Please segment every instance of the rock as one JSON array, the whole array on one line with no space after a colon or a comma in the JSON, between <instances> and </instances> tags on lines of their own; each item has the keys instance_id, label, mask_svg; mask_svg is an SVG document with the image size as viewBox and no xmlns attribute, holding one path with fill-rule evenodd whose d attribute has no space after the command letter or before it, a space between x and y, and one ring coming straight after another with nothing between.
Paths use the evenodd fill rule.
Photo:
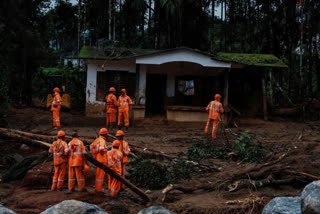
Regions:
<instances>
[{"instance_id":1,"label":"rock","mask_svg":"<svg viewBox=\"0 0 320 214\"><path fill-rule=\"evenodd\" d=\"M138 214L176 214L167 209L162 206L152 206L150 207L149 207L139 211Z\"/></svg>"},{"instance_id":2,"label":"rock","mask_svg":"<svg viewBox=\"0 0 320 214\"><path fill-rule=\"evenodd\" d=\"M315 181L307 185L302 192L301 197L301 209L303 214L320 214L320 180L316 181Z\"/></svg>"},{"instance_id":3,"label":"rock","mask_svg":"<svg viewBox=\"0 0 320 214\"><path fill-rule=\"evenodd\" d=\"M1 205L0 206L0 213L3 214L15 214L17 213Z\"/></svg>"},{"instance_id":4,"label":"rock","mask_svg":"<svg viewBox=\"0 0 320 214\"><path fill-rule=\"evenodd\" d=\"M26 145L26 144L22 144L20 147L20 150L27 151L31 150L29 149L31 148Z\"/></svg>"},{"instance_id":5,"label":"rock","mask_svg":"<svg viewBox=\"0 0 320 214\"><path fill-rule=\"evenodd\" d=\"M275 197L277 198L273 198L264 208L262 214L302 214L300 204L300 197Z\"/></svg>"},{"instance_id":6,"label":"rock","mask_svg":"<svg viewBox=\"0 0 320 214\"><path fill-rule=\"evenodd\" d=\"M61 214L65 213L80 214L109 214L97 206L95 205L76 200L66 200L62 202L53 206L42 212L40 213L43 214Z\"/></svg>"}]
</instances>

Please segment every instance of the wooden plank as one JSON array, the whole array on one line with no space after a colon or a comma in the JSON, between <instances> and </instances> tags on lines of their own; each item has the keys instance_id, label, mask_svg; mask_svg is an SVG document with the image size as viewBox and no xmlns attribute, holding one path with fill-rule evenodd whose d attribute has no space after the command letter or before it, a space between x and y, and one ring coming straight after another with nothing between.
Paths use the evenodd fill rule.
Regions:
<instances>
[{"instance_id":1,"label":"wooden plank","mask_svg":"<svg viewBox=\"0 0 320 214\"><path fill-rule=\"evenodd\" d=\"M223 106L228 106L228 101L229 85L229 76L230 68L225 72L224 81L225 81L224 84L224 97Z\"/></svg>"}]
</instances>

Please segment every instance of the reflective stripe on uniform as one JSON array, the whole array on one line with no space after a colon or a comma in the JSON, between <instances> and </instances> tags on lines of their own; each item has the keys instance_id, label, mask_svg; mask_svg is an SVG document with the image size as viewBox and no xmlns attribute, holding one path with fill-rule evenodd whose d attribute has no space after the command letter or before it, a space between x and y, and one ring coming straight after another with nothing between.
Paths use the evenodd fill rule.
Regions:
<instances>
[{"instance_id":1,"label":"reflective stripe on uniform","mask_svg":"<svg viewBox=\"0 0 320 214\"><path fill-rule=\"evenodd\" d=\"M77 179L77 181L84 181L86 179Z\"/></svg>"},{"instance_id":2,"label":"reflective stripe on uniform","mask_svg":"<svg viewBox=\"0 0 320 214\"><path fill-rule=\"evenodd\" d=\"M53 182L57 182L58 181L54 179Z\"/></svg>"},{"instance_id":3,"label":"reflective stripe on uniform","mask_svg":"<svg viewBox=\"0 0 320 214\"><path fill-rule=\"evenodd\" d=\"M59 182L63 182L65 180L59 179L58 180Z\"/></svg>"},{"instance_id":4,"label":"reflective stripe on uniform","mask_svg":"<svg viewBox=\"0 0 320 214\"><path fill-rule=\"evenodd\" d=\"M96 181L101 182L103 182L103 179L96 179Z\"/></svg>"},{"instance_id":5,"label":"reflective stripe on uniform","mask_svg":"<svg viewBox=\"0 0 320 214\"><path fill-rule=\"evenodd\" d=\"M68 179L68 181L75 181L77 179Z\"/></svg>"},{"instance_id":6,"label":"reflective stripe on uniform","mask_svg":"<svg viewBox=\"0 0 320 214\"><path fill-rule=\"evenodd\" d=\"M109 189L114 192L118 192L119 191L112 188Z\"/></svg>"},{"instance_id":7,"label":"reflective stripe on uniform","mask_svg":"<svg viewBox=\"0 0 320 214\"><path fill-rule=\"evenodd\" d=\"M55 152L52 154L57 155L62 155L64 153L62 152Z\"/></svg>"}]
</instances>

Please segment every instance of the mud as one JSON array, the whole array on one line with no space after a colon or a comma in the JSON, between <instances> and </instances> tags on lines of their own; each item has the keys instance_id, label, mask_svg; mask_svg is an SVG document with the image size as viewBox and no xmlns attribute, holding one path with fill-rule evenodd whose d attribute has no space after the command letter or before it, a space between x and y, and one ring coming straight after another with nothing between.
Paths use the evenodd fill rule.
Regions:
<instances>
[{"instance_id":1,"label":"mud","mask_svg":"<svg viewBox=\"0 0 320 214\"><path fill-rule=\"evenodd\" d=\"M298 182L293 185L270 186L257 189L244 189L230 193L223 186L223 182L238 173L252 166L254 164L243 164L239 161L216 159L211 159L206 162L223 168L222 172L198 172L189 180L179 181L185 186L192 186L203 183L219 183L222 187L211 191L198 190L189 195L178 191L171 192L163 206L177 213L260 213L264 205L274 197L279 196L296 196L300 194L303 188L302 184ZM112 199L107 190L104 197L94 194L94 170L92 166L89 174L86 178L88 192L75 192L70 195L66 195L62 192L53 192L49 191L52 162L47 162L39 165L30 170L22 180L0 184L0 203L9 208L19 213L38 213L55 204L67 199L75 199L95 204L111 213L135 213L145 207L139 197L129 190L124 193L117 199ZM244 131L249 130L256 141L268 146L270 150L267 155L267 161L273 160L283 153L287 153L286 157L273 167L290 167L316 176L320 176L318 169L320 165L320 125L319 121L303 123L275 118L271 121L264 121L260 119L241 118L236 121L240 129L232 128L227 130L229 140L233 141ZM194 140L208 138L202 133L206 122L200 123L169 123L157 120L148 119L143 122L135 123L126 135L126 140L133 146L162 152L166 154L176 155L181 152L184 156ZM8 126L12 128L42 134L55 135L56 131L51 128L51 112L41 109L27 108L25 109L13 109L8 116ZM94 138L100 128L104 126L105 118L93 118L85 117L83 113L75 112L61 112L62 129L68 133L76 129L81 137ZM26 150L21 148L21 143L0 139L0 156L11 153L17 153L23 157L42 152L39 148L30 147ZM161 204L162 195L161 190L151 190L150 197L154 200L152 204ZM7 159L0 158L0 177L10 166ZM225 139L219 130L217 139L213 145L225 144ZM110 131L113 135L116 130Z\"/></svg>"}]
</instances>

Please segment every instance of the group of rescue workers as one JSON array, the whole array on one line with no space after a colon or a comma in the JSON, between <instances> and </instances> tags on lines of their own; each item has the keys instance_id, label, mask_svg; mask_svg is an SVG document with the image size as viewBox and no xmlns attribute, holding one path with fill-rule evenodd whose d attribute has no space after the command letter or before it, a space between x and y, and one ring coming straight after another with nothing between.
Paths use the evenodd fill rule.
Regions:
<instances>
[{"instance_id":1,"label":"group of rescue workers","mask_svg":"<svg viewBox=\"0 0 320 214\"><path fill-rule=\"evenodd\" d=\"M51 189L52 190L62 190L67 167L68 164L68 190L65 192L68 194L74 191L75 184L77 181L79 191L86 191L85 184L85 176L89 171L89 167L86 163L85 155L87 152L83 143L78 137L78 133L74 132L72 134L72 139L68 144L64 141L65 137L65 132L61 130L57 133L58 140L52 143L49 152L53 154L54 164L54 172ZM112 141L112 149L108 151L107 143L109 131L105 128L101 128L99 132L99 137L93 141L93 142L90 146L90 150L94 158L111 169L118 174L124 177L125 173L125 165L129 162L127 157L130 153L129 143L124 140L124 133L121 129L116 132L116 136L117 140ZM108 175L108 188L111 192L111 196L117 196L118 192L124 189L124 185L116 179ZM102 169L96 167L95 191L98 193L103 193L103 185L105 173Z\"/></svg>"},{"instance_id":2,"label":"group of rescue workers","mask_svg":"<svg viewBox=\"0 0 320 214\"><path fill-rule=\"evenodd\" d=\"M127 132L129 125L129 106L133 105L131 98L126 94L126 90L122 88L118 101L115 95L116 89L112 86L109 90L110 93L106 96L106 115L107 128L101 128L99 132L99 136L90 146L90 150L96 160L107 166L115 172L124 177L125 173L125 165L129 162L127 157L130 153L129 143L124 140L124 132L120 129L124 125ZM76 132L72 133L72 140L67 144L64 140L65 136L65 132L61 130L57 134L58 139L52 143L49 152L53 153L54 163L54 173L51 190L61 190L63 186L67 166L68 164L68 189L65 193L71 193L74 189L77 180L79 191L86 191L85 186L85 174L89 172L89 167L86 163L85 155L87 152L83 143L78 137ZM217 131L220 120L220 116L224 111L220 100L221 96L216 94L213 101L210 102L206 108L206 110L209 114L207 123L204 131L208 135L210 123L213 122L212 135L212 141L216 138ZM53 128L60 128L60 119L59 114L61 107L61 97L59 93L59 88L54 88L54 96L51 108L53 115ZM116 197L118 192L124 189L124 185L116 179L108 175L108 188L111 192L111 196ZM108 152L107 142L109 134L108 129L112 129L116 121L116 114L118 110L118 126L119 130L116 133L117 140L112 142L112 149ZM102 188L105 175L105 171L97 167L96 169L95 192L103 192Z\"/></svg>"},{"instance_id":3,"label":"group of rescue workers","mask_svg":"<svg viewBox=\"0 0 320 214\"><path fill-rule=\"evenodd\" d=\"M116 91L114 87L110 87L109 92L105 99L106 103L106 120L107 128L111 130L115 125L116 121L116 114L118 111L118 127L120 131L123 126L125 127L125 131L128 131L129 123L129 108L133 103L131 99L127 94L126 89L121 89L121 94L118 99L117 99L115 95ZM51 106L51 110L53 114L53 126L56 130L57 129L61 127L60 122L60 117L59 115L61 107L61 97L59 93L60 90L57 87L53 89L54 92L52 105Z\"/></svg>"}]
</instances>

